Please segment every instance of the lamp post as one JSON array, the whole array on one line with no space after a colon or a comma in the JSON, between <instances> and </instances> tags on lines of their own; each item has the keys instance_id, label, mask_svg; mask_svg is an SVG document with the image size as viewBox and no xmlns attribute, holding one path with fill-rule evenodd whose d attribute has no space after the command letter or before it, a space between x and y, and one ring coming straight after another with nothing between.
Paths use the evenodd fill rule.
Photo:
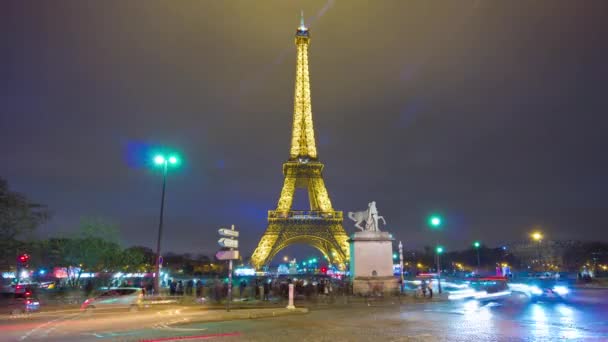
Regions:
<instances>
[{"instance_id":1,"label":"lamp post","mask_svg":"<svg viewBox=\"0 0 608 342\"><path fill-rule=\"evenodd\" d=\"M440 260L440 256L443 252L444 251L443 247L438 245L436 248L436 258L438 282L438 293L441 294L442 292L441 284L440 279L441 265Z\"/></svg>"},{"instance_id":2,"label":"lamp post","mask_svg":"<svg viewBox=\"0 0 608 342\"><path fill-rule=\"evenodd\" d=\"M440 265L440 255L443 251L443 247L438 245L437 244L436 251L436 261L437 271L438 289L438 293L441 294L442 292L441 284L440 280L441 274L440 275L441 270ZM432 228L430 229L439 230L443 223L443 220L441 216L434 214L435 215L431 215L428 219L428 225Z\"/></svg>"},{"instance_id":3,"label":"lamp post","mask_svg":"<svg viewBox=\"0 0 608 342\"><path fill-rule=\"evenodd\" d=\"M531 234L532 239L537 242L537 256L540 268L543 269L542 265L541 250L541 244L543 237L542 233L541 233L537 231Z\"/></svg>"},{"instance_id":4,"label":"lamp post","mask_svg":"<svg viewBox=\"0 0 608 342\"><path fill-rule=\"evenodd\" d=\"M401 293L403 292L404 278L404 273L403 266L404 268L403 257L403 246L401 241L399 241L398 247L399 251L400 269L400 274L401 282L400 287Z\"/></svg>"},{"instance_id":5,"label":"lamp post","mask_svg":"<svg viewBox=\"0 0 608 342\"><path fill-rule=\"evenodd\" d=\"M473 245L476 250L477 258L478 271L479 273L480 265L480 249L481 243L479 241L475 241L473 244Z\"/></svg>"},{"instance_id":6,"label":"lamp post","mask_svg":"<svg viewBox=\"0 0 608 342\"><path fill-rule=\"evenodd\" d=\"M156 251L155 269L154 274L155 275L154 282L154 291L156 295L160 294L160 270L161 266L160 262L161 254L160 255L161 247L161 241L163 225L164 208L167 172L169 165L176 166L179 161L178 157L173 155L167 157L159 154L154 157L154 163L158 166L162 167L163 175L160 212L158 233Z\"/></svg>"}]
</instances>

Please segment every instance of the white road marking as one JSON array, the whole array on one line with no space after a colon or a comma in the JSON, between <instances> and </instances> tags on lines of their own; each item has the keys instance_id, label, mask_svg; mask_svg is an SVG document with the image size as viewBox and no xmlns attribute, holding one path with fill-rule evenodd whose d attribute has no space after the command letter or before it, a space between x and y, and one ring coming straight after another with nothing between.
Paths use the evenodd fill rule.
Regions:
<instances>
[{"instance_id":1,"label":"white road marking","mask_svg":"<svg viewBox=\"0 0 608 342\"><path fill-rule=\"evenodd\" d=\"M25 334L20 337L19 340L22 341L26 339L31 335L37 331L55 322L60 320L69 318L71 316L75 316L79 314L77 313L75 314L59 317L57 318L42 324L39 326L31 330Z\"/></svg>"}]
</instances>

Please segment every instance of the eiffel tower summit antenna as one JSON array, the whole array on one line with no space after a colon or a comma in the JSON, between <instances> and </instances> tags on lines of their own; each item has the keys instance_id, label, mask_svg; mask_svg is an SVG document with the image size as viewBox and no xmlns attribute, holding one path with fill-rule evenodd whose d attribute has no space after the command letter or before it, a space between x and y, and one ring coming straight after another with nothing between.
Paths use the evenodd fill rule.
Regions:
<instances>
[{"instance_id":1,"label":"eiffel tower summit antenna","mask_svg":"<svg viewBox=\"0 0 608 342\"><path fill-rule=\"evenodd\" d=\"M269 263L279 251L292 244L301 243L307 244L319 250L329 262L344 270L349 258L349 248L348 237L343 227L343 213L333 209L322 175L324 165L318 160L312 115L309 68L308 63L308 49L310 45L310 33L305 24L302 10L300 21L300 25L296 31L295 38L297 53L292 132L290 151L288 160L283 164L284 183L276 209L268 211L268 226L251 258L252 265L258 269ZM303 188L307 190L310 207L303 210L293 210L292 205L296 188Z\"/></svg>"}]
</instances>

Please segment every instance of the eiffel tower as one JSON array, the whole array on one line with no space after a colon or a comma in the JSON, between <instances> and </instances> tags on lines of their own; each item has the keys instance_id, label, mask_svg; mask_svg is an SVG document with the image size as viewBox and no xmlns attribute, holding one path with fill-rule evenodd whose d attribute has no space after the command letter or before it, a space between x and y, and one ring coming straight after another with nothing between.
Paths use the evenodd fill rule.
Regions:
<instances>
[{"instance_id":1,"label":"eiffel tower","mask_svg":"<svg viewBox=\"0 0 608 342\"><path fill-rule=\"evenodd\" d=\"M344 270L349 258L349 248L348 237L342 225L344 213L333 209L322 175L323 164L318 161L312 117L308 61L308 49L310 42L310 35L302 16L301 23L296 32L295 41L297 48L297 58L294 109L290 157L283 165L284 183L276 210L269 210L268 215L268 226L252 256L251 263L257 269L267 265L279 251L292 244L304 243L312 246L319 250L330 263ZM292 210L292 203L296 188L307 189L310 206L309 210Z\"/></svg>"}]
</instances>

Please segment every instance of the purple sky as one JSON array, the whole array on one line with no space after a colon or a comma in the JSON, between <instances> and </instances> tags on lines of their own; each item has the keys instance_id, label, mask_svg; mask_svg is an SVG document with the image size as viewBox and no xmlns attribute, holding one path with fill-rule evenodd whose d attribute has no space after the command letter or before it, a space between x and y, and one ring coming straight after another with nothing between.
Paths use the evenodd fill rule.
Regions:
<instances>
[{"instance_id":1,"label":"purple sky","mask_svg":"<svg viewBox=\"0 0 608 342\"><path fill-rule=\"evenodd\" d=\"M160 197L160 174L146 164L149 151L162 145L183 153L185 165L169 175L166 209L165 248L176 252L215 253L218 227L234 223L242 233L242 252L250 255L266 226L266 211L275 207L283 180L280 166L288 157L292 116L295 61L294 33L303 8L311 31L310 63L313 109L320 160L325 163L325 180L335 208L346 211L361 210L374 199L391 232L410 249L437 241L454 250L479 239L490 245L521 239L538 224L550 239L608 239L605 216L608 211L607 110L608 51L605 1L449 2L411 1L145 1L4 1L0 6L0 173L14 189L50 207L55 217L38 232L44 236L75 230L82 216L102 217L119 224L125 244L154 245ZM442 233L430 233L424 224L427 213L441 211L447 221ZM280 255L305 253L296 248ZM350 222L345 222L348 233L355 231Z\"/></svg>"}]
</instances>

